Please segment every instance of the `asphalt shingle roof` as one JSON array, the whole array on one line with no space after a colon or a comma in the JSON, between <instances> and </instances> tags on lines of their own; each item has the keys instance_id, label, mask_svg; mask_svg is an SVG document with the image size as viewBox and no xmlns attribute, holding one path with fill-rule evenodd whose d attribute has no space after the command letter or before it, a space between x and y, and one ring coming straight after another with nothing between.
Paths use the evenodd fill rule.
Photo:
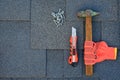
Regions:
<instances>
[{"instance_id":1,"label":"asphalt shingle roof","mask_svg":"<svg viewBox=\"0 0 120 80\"><path fill-rule=\"evenodd\" d=\"M30 0L0 0L0 13L1 11L0 16L0 20L30 20Z\"/></svg>"},{"instance_id":2,"label":"asphalt shingle roof","mask_svg":"<svg viewBox=\"0 0 120 80\"><path fill-rule=\"evenodd\" d=\"M119 74L120 74L119 64L120 62L120 51L119 53L120 47L120 31L119 33L120 27L120 0L0 0L0 80L119 80L120 78ZM100 12L100 16L93 17L93 41L99 41L103 40L107 42L109 46L118 47L118 56L116 61L105 61L94 65L94 75L91 77L86 77L85 74L85 69L83 57L83 52L84 34L84 30L85 20L81 18L82 19L77 18L76 14L78 11L88 9L88 8L96 11ZM78 40L78 44L79 62L77 67L73 67L69 65L67 61L69 54L69 38L71 34L71 27L73 26L78 29L77 30ZM60 8L65 11L65 15L66 19L65 20L64 25L57 28L53 21L52 22L53 16L52 18L51 13L52 11L56 11Z\"/></svg>"},{"instance_id":3,"label":"asphalt shingle roof","mask_svg":"<svg viewBox=\"0 0 120 80\"><path fill-rule=\"evenodd\" d=\"M45 76L46 72L46 50L32 50L30 47L30 22L8 22L4 21L6 22L0 22L0 44L1 42L0 49L0 69L1 67L0 73L0 77L35 77L41 77Z\"/></svg>"}]
</instances>

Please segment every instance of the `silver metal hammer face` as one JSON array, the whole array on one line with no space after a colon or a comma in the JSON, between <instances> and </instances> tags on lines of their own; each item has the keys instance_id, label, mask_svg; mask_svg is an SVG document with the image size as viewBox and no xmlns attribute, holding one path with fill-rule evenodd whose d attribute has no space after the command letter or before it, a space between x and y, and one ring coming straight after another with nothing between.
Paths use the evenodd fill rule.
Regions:
<instances>
[{"instance_id":1,"label":"silver metal hammer face","mask_svg":"<svg viewBox=\"0 0 120 80\"><path fill-rule=\"evenodd\" d=\"M80 17L84 17L91 16L95 16L99 14L98 12L95 12L89 9L87 10L78 12L77 16Z\"/></svg>"}]
</instances>

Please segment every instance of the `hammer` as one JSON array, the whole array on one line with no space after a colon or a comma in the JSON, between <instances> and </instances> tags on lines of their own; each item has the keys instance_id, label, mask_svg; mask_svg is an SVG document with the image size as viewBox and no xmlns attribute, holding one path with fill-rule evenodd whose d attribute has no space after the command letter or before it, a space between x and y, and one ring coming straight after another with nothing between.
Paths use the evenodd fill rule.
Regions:
<instances>
[{"instance_id":1,"label":"hammer","mask_svg":"<svg viewBox=\"0 0 120 80\"><path fill-rule=\"evenodd\" d=\"M99 14L98 12L94 12L94 11L88 9L88 10L78 12L77 16L79 17L77 18L85 17L86 18L85 27L85 32L86 30L85 35L85 41L92 41L92 16L95 16ZM86 76L92 76L93 74L93 65L85 65L86 69ZM84 54L85 54L85 53L84 52Z\"/></svg>"}]
</instances>

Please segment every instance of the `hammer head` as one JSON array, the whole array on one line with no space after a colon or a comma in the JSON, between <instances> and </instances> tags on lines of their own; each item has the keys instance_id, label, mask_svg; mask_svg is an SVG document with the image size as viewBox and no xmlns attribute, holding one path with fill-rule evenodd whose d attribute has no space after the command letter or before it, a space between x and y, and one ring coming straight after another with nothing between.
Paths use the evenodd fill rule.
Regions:
<instances>
[{"instance_id":1,"label":"hammer head","mask_svg":"<svg viewBox=\"0 0 120 80\"><path fill-rule=\"evenodd\" d=\"M78 12L77 16L80 17L93 16L95 16L99 14L98 12L94 12L94 11L88 9L88 10Z\"/></svg>"}]
</instances>

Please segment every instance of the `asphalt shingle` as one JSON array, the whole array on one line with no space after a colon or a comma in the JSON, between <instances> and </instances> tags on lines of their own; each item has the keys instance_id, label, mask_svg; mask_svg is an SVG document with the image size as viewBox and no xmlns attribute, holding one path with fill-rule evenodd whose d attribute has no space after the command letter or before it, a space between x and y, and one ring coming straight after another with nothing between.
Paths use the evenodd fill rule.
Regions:
<instances>
[{"instance_id":1,"label":"asphalt shingle","mask_svg":"<svg viewBox=\"0 0 120 80\"><path fill-rule=\"evenodd\" d=\"M97 42L101 40L101 35L102 31L101 28L102 30L101 22L97 21L94 21L92 24L92 33L93 41Z\"/></svg>"},{"instance_id":2,"label":"asphalt shingle","mask_svg":"<svg viewBox=\"0 0 120 80\"><path fill-rule=\"evenodd\" d=\"M120 21L120 9L119 11L120 5L120 0L118 0L118 11L117 9L118 13L118 21Z\"/></svg>"},{"instance_id":3,"label":"asphalt shingle","mask_svg":"<svg viewBox=\"0 0 120 80\"><path fill-rule=\"evenodd\" d=\"M79 58L79 62L77 66L75 67L72 66L68 64L68 60L69 54L70 54L68 50L64 51L64 77L66 78L77 77L81 77L82 75L82 62L83 64L82 58L82 54L83 54L82 50L78 50Z\"/></svg>"},{"instance_id":4,"label":"asphalt shingle","mask_svg":"<svg viewBox=\"0 0 120 80\"><path fill-rule=\"evenodd\" d=\"M63 57L64 51L62 50L47 50L47 77L50 78L62 78L63 76L63 65L64 67L63 59L64 55Z\"/></svg>"},{"instance_id":5,"label":"asphalt shingle","mask_svg":"<svg viewBox=\"0 0 120 80\"><path fill-rule=\"evenodd\" d=\"M64 78L49 78L46 80L64 80Z\"/></svg>"},{"instance_id":6,"label":"asphalt shingle","mask_svg":"<svg viewBox=\"0 0 120 80\"><path fill-rule=\"evenodd\" d=\"M0 0L0 20L30 20L30 0Z\"/></svg>"},{"instance_id":7,"label":"asphalt shingle","mask_svg":"<svg viewBox=\"0 0 120 80\"><path fill-rule=\"evenodd\" d=\"M120 29L119 24L120 26L119 22L102 22L102 40L106 41L109 46L111 46L115 47L120 48L120 30L119 32Z\"/></svg>"},{"instance_id":8,"label":"asphalt shingle","mask_svg":"<svg viewBox=\"0 0 120 80\"><path fill-rule=\"evenodd\" d=\"M114 61L110 61L110 60L99 63L94 66L94 74L100 78L100 80L119 80L120 78L119 73L120 75L120 68L119 70L120 66L119 64L120 62L120 52L118 52L117 60Z\"/></svg>"},{"instance_id":9,"label":"asphalt shingle","mask_svg":"<svg viewBox=\"0 0 120 80\"><path fill-rule=\"evenodd\" d=\"M0 78L0 80L13 80L10 78Z\"/></svg>"},{"instance_id":10,"label":"asphalt shingle","mask_svg":"<svg viewBox=\"0 0 120 80\"><path fill-rule=\"evenodd\" d=\"M51 21L50 20L51 24L51 25L49 24L48 28L42 29L44 28L43 26L39 26L39 25L33 27L31 33L32 31L31 35L32 35L31 45L32 43L32 48L39 49L47 49L45 48L50 49L69 49L69 39L71 35L72 26L73 28L74 26L77 30L78 42L78 47L79 49L83 48L83 22L81 22L78 20L76 21L70 21L66 22L66 26L61 26L58 28L54 26L53 28L52 24L53 25ZM46 23L45 25L47 25Z\"/></svg>"},{"instance_id":11,"label":"asphalt shingle","mask_svg":"<svg viewBox=\"0 0 120 80\"><path fill-rule=\"evenodd\" d=\"M31 25L32 23L31 32L31 47L34 49L64 49L69 48L69 40L68 42L69 35L69 31L71 31L71 26L66 26L66 23L65 23L61 26L57 27L53 21L53 19L52 14L51 16L52 11L56 11L60 8L64 10L65 12L65 0L46 0L48 1L40 0L33 0L32 3L31 20L32 18L31 22L32 20Z\"/></svg>"},{"instance_id":12,"label":"asphalt shingle","mask_svg":"<svg viewBox=\"0 0 120 80\"><path fill-rule=\"evenodd\" d=\"M12 80L47 80L47 78L12 78Z\"/></svg>"},{"instance_id":13,"label":"asphalt shingle","mask_svg":"<svg viewBox=\"0 0 120 80\"><path fill-rule=\"evenodd\" d=\"M0 22L0 44L1 42L0 49L0 69L1 67L0 73L0 77L44 77L46 73L46 50L32 50L30 47L30 22Z\"/></svg>"},{"instance_id":14,"label":"asphalt shingle","mask_svg":"<svg viewBox=\"0 0 120 80\"><path fill-rule=\"evenodd\" d=\"M120 75L120 68L119 64L120 62L119 58L120 54L120 31L119 33L120 27L120 9L119 11L120 5L120 0L65 0L0 0L0 65L0 80L119 80L120 78L119 73ZM100 14L99 16L93 17L93 41L97 42L103 40L107 42L109 46L117 47L119 49L118 54L117 60L115 61L110 61L110 60L95 64L94 67L94 73L92 77L86 77L85 74L85 67L83 57L83 50L82 52L83 46L85 33L84 29L85 19L78 19L76 15L78 11L84 10L87 9L92 9L101 13ZM71 27L75 27L77 30L78 40L78 44L79 62L77 67L73 67L67 63L69 52L69 39L71 35ZM51 12L53 11L57 12L59 8L60 8L65 11L65 17L66 17L64 25L57 28L53 21L53 17L51 16ZM32 22L24 22L28 20ZM10 77L11 78L6 78L6 77ZM11 20L13 21L8 21ZM46 51L47 48L47 53ZM15 78L18 77L20 78Z\"/></svg>"},{"instance_id":15,"label":"asphalt shingle","mask_svg":"<svg viewBox=\"0 0 120 80\"><path fill-rule=\"evenodd\" d=\"M101 21L105 20L103 21L110 20L117 20L117 15L118 17L117 12L117 0L108 0L110 1L106 0L73 0L75 1L71 0L66 0L66 12L67 20L73 21L71 20L77 20L76 16L77 12L82 10L91 9L99 12L100 14L100 15L95 17L94 20L103 20Z\"/></svg>"},{"instance_id":16,"label":"asphalt shingle","mask_svg":"<svg viewBox=\"0 0 120 80\"><path fill-rule=\"evenodd\" d=\"M31 80L31 78L12 78L12 80Z\"/></svg>"},{"instance_id":17,"label":"asphalt shingle","mask_svg":"<svg viewBox=\"0 0 120 80\"><path fill-rule=\"evenodd\" d=\"M64 80L99 80L99 78L86 77L80 77L78 78L69 78Z\"/></svg>"},{"instance_id":18,"label":"asphalt shingle","mask_svg":"<svg viewBox=\"0 0 120 80\"><path fill-rule=\"evenodd\" d=\"M47 80L47 78L33 78L30 80Z\"/></svg>"}]
</instances>

